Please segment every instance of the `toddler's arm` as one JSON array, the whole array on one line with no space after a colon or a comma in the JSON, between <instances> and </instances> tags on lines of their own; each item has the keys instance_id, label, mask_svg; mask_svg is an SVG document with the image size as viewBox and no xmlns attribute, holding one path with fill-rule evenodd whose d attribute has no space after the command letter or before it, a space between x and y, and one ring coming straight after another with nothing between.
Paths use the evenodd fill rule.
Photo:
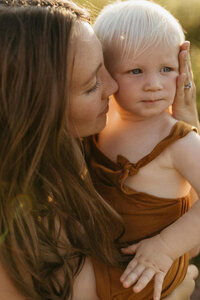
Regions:
<instances>
[{"instance_id":1,"label":"toddler's arm","mask_svg":"<svg viewBox=\"0 0 200 300\"><path fill-rule=\"evenodd\" d=\"M130 246L125 249L122 249L123 253L128 254L136 254L134 258L127 267L121 278L124 287L128 287L134 284L133 291L137 293L141 291L146 286L150 280L154 277L154 300L160 299L164 278L172 264L174 260L186 252L200 244L200 200L198 200L190 210L177 221L164 230L158 235L152 238L144 240L134 245Z\"/></svg>"}]
</instances>

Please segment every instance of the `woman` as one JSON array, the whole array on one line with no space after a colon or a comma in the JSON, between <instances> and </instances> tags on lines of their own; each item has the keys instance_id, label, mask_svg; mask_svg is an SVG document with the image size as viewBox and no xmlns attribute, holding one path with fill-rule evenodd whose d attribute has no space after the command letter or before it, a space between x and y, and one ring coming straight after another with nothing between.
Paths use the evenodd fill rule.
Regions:
<instances>
[{"instance_id":1,"label":"woman","mask_svg":"<svg viewBox=\"0 0 200 300\"><path fill-rule=\"evenodd\" d=\"M94 256L113 266L119 266L121 257L117 248L118 229L121 233L123 228L120 218L103 200L94 190L86 168L80 145L80 138L99 132L105 125L108 108L108 98L118 87L104 67L101 46L90 26L87 14L72 3L50 0L20 0L14 1L2 0L0 4L0 139L1 146L0 151L1 166L0 177L0 210L1 238L0 259L1 263L0 282L1 299L17 300L30 299L60 299L93 300L98 299L95 289L95 280L90 260L84 257ZM195 103L189 103L192 112L187 112L185 120L194 119ZM87 286L83 285L83 277L86 281ZM182 86L177 93L182 93ZM190 97L186 97L186 103Z\"/></svg>"}]
</instances>

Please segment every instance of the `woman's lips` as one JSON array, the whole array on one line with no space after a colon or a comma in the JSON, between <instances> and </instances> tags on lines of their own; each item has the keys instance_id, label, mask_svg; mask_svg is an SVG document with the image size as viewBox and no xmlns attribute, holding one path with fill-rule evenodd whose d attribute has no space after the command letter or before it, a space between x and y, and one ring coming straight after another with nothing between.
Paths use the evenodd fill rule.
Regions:
<instances>
[{"instance_id":1,"label":"woman's lips","mask_svg":"<svg viewBox=\"0 0 200 300\"><path fill-rule=\"evenodd\" d=\"M99 114L102 115L107 113L109 109L109 105L107 104L103 111Z\"/></svg>"}]
</instances>

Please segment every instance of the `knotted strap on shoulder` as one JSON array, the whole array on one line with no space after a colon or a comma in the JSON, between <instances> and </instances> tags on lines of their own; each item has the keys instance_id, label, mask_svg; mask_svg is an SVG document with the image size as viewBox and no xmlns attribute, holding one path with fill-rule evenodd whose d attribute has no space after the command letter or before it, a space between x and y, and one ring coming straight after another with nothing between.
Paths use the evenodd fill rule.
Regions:
<instances>
[{"instance_id":1,"label":"knotted strap on shoulder","mask_svg":"<svg viewBox=\"0 0 200 300\"><path fill-rule=\"evenodd\" d=\"M142 158L136 163L132 163L127 160L126 158L121 155L117 155L117 164L121 167L122 171L119 177L119 183L121 187L122 191L127 192L127 190L124 186L124 183L128 176L134 176L138 172L140 168L146 165L156 158L157 157L168 147L176 141L181 138L182 138L192 131L198 132L198 130L194 127L193 126L182 121L179 121L175 123L175 124L172 128L168 136L166 137L162 140L155 146L151 152Z\"/></svg>"},{"instance_id":2,"label":"knotted strap on shoulder","mask_svg":"<svg viewBox=\"0 0 200 300\"><path fill-rule=\"evenodd\" d=\"M177 121L170 131L169 135L162 140L155 146L151 152L141 159L136 163L132 163L122 155L117 155L117 161L115 162L111 160L99 149L97 140L95 136L89 140L91 150L90 157L90 169L92 178L94 174L99 180L103 182L107 185L114 185L118 187L120 184L121 190L125 193L129 193L124 183L128 176L132 176L136 175L140 168L146 165L158 156L169 146L177 140L185 136L192 131L198 132L196 128L182 121ZM95 178L92 179L95 180Z\"/></svg>"}]
</instances>

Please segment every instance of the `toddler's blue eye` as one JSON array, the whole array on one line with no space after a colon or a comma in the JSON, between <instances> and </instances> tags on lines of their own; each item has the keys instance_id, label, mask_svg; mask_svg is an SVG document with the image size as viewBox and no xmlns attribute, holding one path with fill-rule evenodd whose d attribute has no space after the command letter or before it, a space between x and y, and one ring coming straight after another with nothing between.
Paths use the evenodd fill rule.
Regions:
<instances>
[{"instance_id":1,"label":"toddler's blue eye","mask_svg":"<svg viewBox=\"0 0 200 300\"><path fill-rule=\"evenodd\" d=\"M135 75L142 73L142 70L138 68L136 69L134 69L129 72L132 74L137 74Z\"/></svg>"},{"instance_id":2,"label":"toddler's blue eye","mask_svg":"<svg viewBox=\"0 0 200 300\"><path fill-rule=\"evenodd\" d=\"M163 67L162 69L161 67L161 72L169 72L173 70L169 67Z\"/></svg>"}]
</instances>

